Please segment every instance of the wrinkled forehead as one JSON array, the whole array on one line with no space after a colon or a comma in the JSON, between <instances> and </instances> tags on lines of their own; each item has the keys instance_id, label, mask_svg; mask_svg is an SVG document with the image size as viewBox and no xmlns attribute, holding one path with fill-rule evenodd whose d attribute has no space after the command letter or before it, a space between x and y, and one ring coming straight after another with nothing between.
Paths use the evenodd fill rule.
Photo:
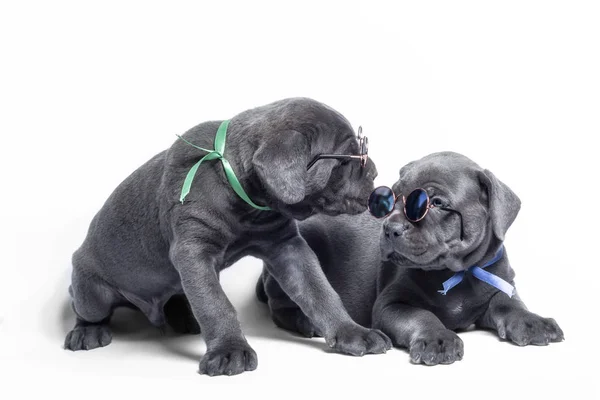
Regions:
<instances>
[{"instance_id":1,"label":"wrinkled forehead","mask_svg":"<svg viewBox=\"0 0 600 400\"><path fill-rule=\"evenodd\" d=\"M458 157L453 154L446 154L442 153L426 157L408 164L400 170L400 175L399 179L394 186L394 193L406 195L417 188L430 189L428 188L438 189L449 194L453 193L458 195L478 191L479 186L476 173L478 167L475 163L463 156Z\"/></svg>"},{"instance_id":2,"label":"wrinkled forehead","mask_svg":"<svg viewBox=\"0 0 600 400\"><path fill-rule=\"evenodd\" d=\"M359 150L358 138L357 134L353 129L349 123L340 121L339 123L327 126L319 126L317 140L317 144L322 150L322 152L331 152L339 154L358 154Z\"/></svg>"},{"instance_id":3,"label":"wrinkled forehead","mask_svg":"<svg viewBox=\"0 0 600 400\"><path fill-rule=\"evenodd\" d=\"M337 145L337 150L350 154L359 154L359 145L358 138L355 132L350 129L349 134L343 136Z\"/></svg>"}]
</instances>

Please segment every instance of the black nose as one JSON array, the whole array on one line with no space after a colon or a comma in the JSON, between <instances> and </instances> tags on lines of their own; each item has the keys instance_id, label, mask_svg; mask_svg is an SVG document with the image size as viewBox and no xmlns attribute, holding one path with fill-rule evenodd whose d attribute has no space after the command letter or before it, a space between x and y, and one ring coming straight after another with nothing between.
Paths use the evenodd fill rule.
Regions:
<instances>
[{"instance_id":1,"label":"black nose","mask_svg":"<svg viewBox=\"0 0 600 400\"><path fill-rule=\"evenodd\" d=\"M386 238L396 238L401 236L404 232L410 228L410 224L405 222L393 222L389 220L385 222L383 227Z\"/></svg>"}]
</instances>

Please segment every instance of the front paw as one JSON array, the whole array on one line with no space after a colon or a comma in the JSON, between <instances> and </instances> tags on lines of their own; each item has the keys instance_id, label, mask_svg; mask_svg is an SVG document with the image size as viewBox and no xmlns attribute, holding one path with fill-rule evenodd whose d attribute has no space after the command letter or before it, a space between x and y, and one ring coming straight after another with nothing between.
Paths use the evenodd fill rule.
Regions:
<instances>
[{"instance_id":1,"label":"front paw","mask_svg":"<svg viewBox=\"0 0 600 400\"><path fill-rule=\"evenodd\" d=\"M528 311L512 312L497 323L497 331L500 338L509 340L520 346L530 345L547 345L551 342L559 342L564 340L564 333L554 319L550 318L543 318L535 314Z\"/></svg>"},{"instance_id":2,"label":"front paw","mask_svg":"<svg viewBox=\"0 0 600 400\"><path fill-rule=\"evenodd\" d=\"M199 372L210 376L227 375L236 375L246 371L251 371L257 369L257 356L254 350L245 342L227 342L210 348L202 358L200 362Z\"/></svg>"},{"instance_id":3,"label":"front paw","mask_svg":"<svg viewBox=\"0 0 600 400\"><path fill-rule=\"evenodd\" d=\"M72 351L85 350L91 350L97 348L106 346L112 342L112 336L109 326L103 323L96 324L80 322L66 336L64 344L64 348Z\"/></svg>"},{"instance_id":4,"label":"front paw","mask_svg":"<svg viewBox=\"0 0 600 400\"><path fill-rule=\"evenodd\" d=\"M391 348L392 344L390 339L382 332L378 330L365 328L355 323L344 325L335 332L331 339L326 339L328 345L332 348L339 352L355 356L362 356L365 354L375 354L384 353Z\"/></svg>"},{"instance_id":5,"label":"front paw","mask_svg":"<svg viewBox=\"0 0 600 400\"><path fill-rule=\"evenodd\" d=\"M419 364L423 363L427 365L449 364L462 359L464 352L463 343L459 336L451 330L446 329L441 331L431 332L427 332L419 337L411 343L409 350L411 362Z\"/></svg>"}]
</instances>

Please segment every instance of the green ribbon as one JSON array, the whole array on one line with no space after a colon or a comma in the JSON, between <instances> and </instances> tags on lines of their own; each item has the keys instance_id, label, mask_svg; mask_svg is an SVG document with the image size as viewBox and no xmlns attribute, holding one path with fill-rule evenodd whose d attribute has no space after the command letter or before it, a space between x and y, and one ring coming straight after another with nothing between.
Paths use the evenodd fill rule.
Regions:
<instances>
[{"instance_id":1,"label":"green ribbon","mask_svg":"<svg viewBox=\"0 0 600 400\"><path fill-rule=\"evenodd\" d=\"M221 161L226 176L231 186L237 195L253 208L264 211L272 210L265 206L259 206L252 201L246 193L234 172L228 160L224 158L225 145L227 129L230 121L225 119L220 125L217 131L214 142L214 150L206 149L195 145L178 135L179 138L188 144L200 150L208 153L194 165L189 171L185 179L182 189L180 199L182 204L190 191L193 180L199 167L203 162L217 159Z\"/></svg>"}]
</instances>

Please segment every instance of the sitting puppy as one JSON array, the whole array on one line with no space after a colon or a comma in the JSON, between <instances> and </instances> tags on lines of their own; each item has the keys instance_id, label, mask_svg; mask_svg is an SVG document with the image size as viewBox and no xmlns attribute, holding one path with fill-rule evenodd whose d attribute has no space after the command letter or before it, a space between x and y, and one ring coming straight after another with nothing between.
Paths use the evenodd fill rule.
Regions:
<instances>
[{"instance_id":1,"label":"sitting puppy","mask_svg":"<svg viewBox=\"0 0 600 400\"><path fill-rule=\"evenodd\" d=\"M554 320L543 318L529 311L514 291L514 274L502 245L504 236L520 210L520 199L493 175L462 155L445 152L433 154L404 166L400 172L400 179L391 190L384 187L376 189L370 199L370 211L385 217L378 220L367 212L357 216L315 216L299 224L301 233L316 253L328 278L341 297L350 315L362 325L379 328L391 338L395 346L408 348L412 362L430 365L451 363L463 357L463 343L453 330L464 329L472 325L496 331L499 336L520 345L545 345L552 341L563 341L563 333ZM269 272L278 266L267 265L257 287L258 298L268 302L273 319L278 326L310 336L321 334L319 327L313 324L281 289ZM377 192L389 191L388 198L377 198Z\"/></svg>"},{"instance_id":2,"label":"sitting puppy","mask_svg":"<svg viewBox=\"0 0 600 400\"><path fill-rule=\"evenodd\" d=\"M325 336L327 343L338 351L355 355L385 352L392 344L380 331L363 328L353 321L324 275L315 254L299 234L296 221L320 212L330 215L362 213L376 174L376 167L359 149L359 144L348 121L336 111L316 101L300 98L283 100L239 114L227 122L205 122L188 131L167 150L156 155L119 185L93 220L84 243L73 255L73 271L70 292L78 322L65 339L65 348L73 350L86 350L108 345L112 337L107 323L115 307L132 306L142 311L154 325L160 326L170 321L182 330L198 330L198 324L188 319L190 310L204 333L207 350L200 363L200 372L211 375L236 374L257 368L257 357L243 335L235 311L219 284L219 272L248 254L260 258L278 268L269 271ZM204 163L196 163L209 153ZM199 151L200 147L217 151Z\"/></svg>"}]
</instances>

